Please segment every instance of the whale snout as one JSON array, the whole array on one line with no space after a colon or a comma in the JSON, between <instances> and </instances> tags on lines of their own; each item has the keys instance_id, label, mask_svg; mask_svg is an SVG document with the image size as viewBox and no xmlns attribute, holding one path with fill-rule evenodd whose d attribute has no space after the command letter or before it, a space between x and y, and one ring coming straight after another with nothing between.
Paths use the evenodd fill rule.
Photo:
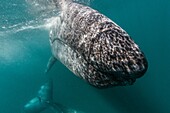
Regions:
<instances>
[{"instance_id":1,"label":"whale snout","mask_svg":"<svg viewBox=\"0 0 170 113\"><path fill-rule=\"evenodd\" d=\"M112 68L115 72L117 72L119 73L115 76L130 78L134 78L134 79L142 77L146 72L148 68L148 63L146 58L144 54L135 43L131 43L134 45L131 45L131 50L129 47L128 49L124 48L123 49L121 48L117 49L115 53L117 53L113 59L112 58L113 63ZM125 52L120 52L123 51Z\"/></svg>"},{"instance_id":2,"label":"whale snout","mask_svg":"<svg viewBox=\"0 0 170 113\"><path fill-rule=\"evenodd\" d=\"M129 35L125 34L115 36L113 35L117 33L111 29L111 30L100 33L94 42L92 47L90 56L91 60L91 62L96 69L104 74L105 74L115 78L114 79L120 78L129 79L134 79L139 78L144 75L147 70L148 66L148 63L144 54L140 49L137 44L133 41Z\"/></svg>"},{"instance_id":3,"label":"whale snout","mask_svg":"<svg viewBox=\"0 0 170 113\"><path fill-rule=\"evenodd\" d=\"M134 58L129 60L125 69L126 72L128 72L127 76L135 78L139 78L143 76L146 72L148 68L148 63L146 59L146 57L144 57L143 53L141 57L137 57L135 55Z\"/></svg>"}]
</instances>

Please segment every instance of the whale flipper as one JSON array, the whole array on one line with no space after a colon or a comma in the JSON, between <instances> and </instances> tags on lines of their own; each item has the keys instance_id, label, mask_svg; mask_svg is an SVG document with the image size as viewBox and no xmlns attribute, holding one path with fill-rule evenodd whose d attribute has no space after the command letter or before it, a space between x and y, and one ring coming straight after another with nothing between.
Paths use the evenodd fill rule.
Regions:
<instances>
[{"instance_id":1,"label":"whale flipper","mask_svg":"<svg viewBox=\"0 0 170 113\"><path fill-rule=\"evenodd\" d=\"M39 113L44 110L50 107L51 105L52 107L53 101L52 103L53 89L52 81L50 81L46 83L47 84L42 85L39 91L38 90L38 95L27 103L24 107L24 112L27 113Z\"/></svg>"},{"instance_id":2,"label":"whale flipper","mask_svg":"<svg viewBox=\"0 0 170 113\"><path fill-rule=\"evenodd\" d=\"M51 56L48 62L47 67L45 71L45 73L48 73L51 69L57 60L54 56Z\"/></svg>"}]
</instances>

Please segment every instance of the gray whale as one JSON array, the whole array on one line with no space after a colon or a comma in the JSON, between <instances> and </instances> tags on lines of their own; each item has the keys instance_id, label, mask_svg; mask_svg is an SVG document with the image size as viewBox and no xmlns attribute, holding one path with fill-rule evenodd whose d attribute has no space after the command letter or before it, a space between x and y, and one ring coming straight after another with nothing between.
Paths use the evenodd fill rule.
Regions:
<instances>
[{"instance_id":1,"label":"gray whale","mask_svg":"<svg viewBox=\"0 0 170 113\"><path fill-rule=\"evenodd\" d=\"M71 2L71 0L53 0L57 7L60 11L60 13L51 27L50 32L50 39L49 37L52 52L52 56L49 60L46 71L47 74L57 60L61 61L64 65L76 75L86 81L93 86L100 88L105 88L113 86L121 86L132 85L136 79L144 75L148 68L148 64L145 56L138 46L127 33L119 26L111 20L102 14L95 10L87 6L82 5L77 3ZM63 106L54 102L53 101L53 80L49 79L46 84L42 85L36 97L30 100L24 107L24 113L38 113L48 108L52 109L56 112L66 113L67 109Z\"/></svg>"},{"instance_id":2,"label":"gray whale","mask_svg":"<svg viewBox=\"0 0 170 113\"><path fill-rule=\"evenodd\" d=\"M55 24L51 27L50 34L50 44L52 49L52 53L54 57L60 61L69 69L76 75L88 82L92 85L99 88L104 88L112 86L121 86L130 85L134 83L136 79L142 76L146 72L148 65L147 61L144 54L137 45L127 33L125 30L124 30L114 22L107 17L95 10L87 6L72 2L68 0L54 0L57 8L59 8L60 12Z\"/></svg>"}]
</instances>

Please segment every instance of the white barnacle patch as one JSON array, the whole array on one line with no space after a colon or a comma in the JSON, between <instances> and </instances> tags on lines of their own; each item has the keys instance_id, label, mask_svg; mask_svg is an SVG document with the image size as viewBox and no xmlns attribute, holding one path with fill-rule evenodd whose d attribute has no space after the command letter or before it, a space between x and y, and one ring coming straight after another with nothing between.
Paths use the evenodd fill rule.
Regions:
<instances>
[{"instance_id":1,"label":"white barnacle patch","mask_svg":"<svg viewBox=\"0 0 170 113\"><path fill-rule=\"evenodd\" d=\"M82 45L82 43L83 45L88 37L86 34L82 36L79 42L79 45L77 46L81 47Z\"/></svg>"}]
</instances>

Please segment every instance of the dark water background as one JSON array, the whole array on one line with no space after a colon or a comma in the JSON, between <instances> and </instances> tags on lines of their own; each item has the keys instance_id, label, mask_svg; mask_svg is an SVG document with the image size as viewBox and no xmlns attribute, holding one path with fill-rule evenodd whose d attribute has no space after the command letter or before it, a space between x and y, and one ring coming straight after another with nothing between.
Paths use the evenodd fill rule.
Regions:
<instances>
[{"instance_id":1,"label":"dark water background","mask_svg":"<svg viewBox=\"0 0 170 113\"><path fill-rule=\"evenodd\" d=\"M55 82L54 95L54 100L59 103L71 109L73 109L79 113L79 111L86 113L170 113L170 58L170 1L166 0L141 0L143 1L135 0L95 0L90 6L106 15L113 20L128 32L131 36L144 52L149 62L149 67L147 73L132 86L122 87L116 87L100 90L89 85L85 82L72 74L68 69L59 62L57 62L48 75L52 76ZM0 113L21 113L25 104L36 95L39 88L45 81L46 79L44 72L46 65L51 54L48 38L48 31L41 29L26 29L16 33L17 27L4 29L7 27L5 26L10 26L25 22L32 19L32 15L28 13L28 7L24 0L0 0ZM53 113L49 110L42 112L45 113ZM22 25L19 25L19 29L22 28Z\"/></svg>"}]
</instances>

